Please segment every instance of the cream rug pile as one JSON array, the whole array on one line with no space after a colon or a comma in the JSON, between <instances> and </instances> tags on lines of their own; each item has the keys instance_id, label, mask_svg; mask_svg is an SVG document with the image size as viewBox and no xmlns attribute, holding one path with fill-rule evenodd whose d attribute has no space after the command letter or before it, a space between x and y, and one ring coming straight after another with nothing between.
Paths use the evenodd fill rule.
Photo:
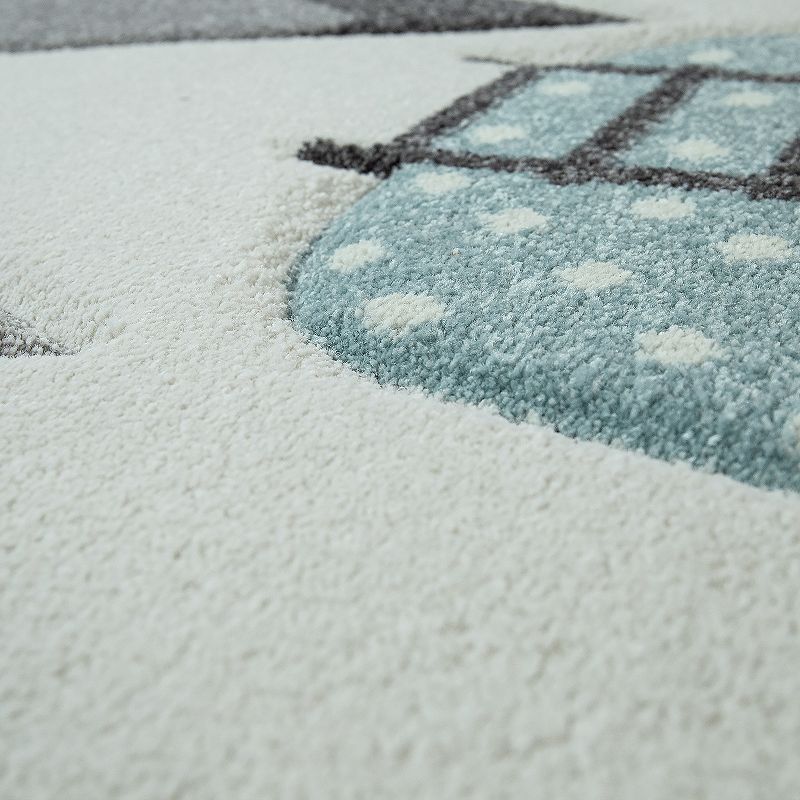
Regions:
<instances>
[{"instance_id":1,"label":"cream rug pile","mask_svg":"<svg viewBox=\"0 0 800 800\"><path fill-rule=\"evenodd\" d=\"M141 4L0 0L0 509L0 796L13 800L355 799L792 800L800 796L800 10L792 0L582 0L577 8L515 0L194 2Z\"/></svg>"}]
</instances>

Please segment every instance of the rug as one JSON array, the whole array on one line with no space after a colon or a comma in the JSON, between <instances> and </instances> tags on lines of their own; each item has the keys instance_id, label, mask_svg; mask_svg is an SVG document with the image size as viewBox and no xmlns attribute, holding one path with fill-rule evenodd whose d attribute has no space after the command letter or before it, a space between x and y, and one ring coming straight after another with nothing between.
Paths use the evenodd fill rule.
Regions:
<instances>
[{"instance_id":1,"label":"rug","mask_svg":"<svg viewBox=\"0 0 800 800\"><path fill-rule=\"evenodd\" d=\"M215 2L125 4L4 0L0 17L0 176L0 449L5 463L0 499L2 629L0 795L10 798L516 798L772 800L800 796L800 632L800 11L791 2L584 0L572 6L514 0Z\"/></svg>"}]
</instances>

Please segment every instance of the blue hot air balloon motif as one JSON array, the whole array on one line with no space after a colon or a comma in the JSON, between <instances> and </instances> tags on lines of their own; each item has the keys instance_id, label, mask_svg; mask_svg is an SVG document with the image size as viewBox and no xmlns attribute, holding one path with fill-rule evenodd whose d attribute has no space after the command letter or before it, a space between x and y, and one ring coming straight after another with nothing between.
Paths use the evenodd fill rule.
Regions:
<instances>
[{"instance_id":1,"label":"blue hot air balloon motif","mask_svg":"<svg viewBox=\"0 0 800 800\"><path fill-rule=\"evenodd\" d=\"M800 38L762 37L698 42L627 56L612 63L518 67L389 143L366 148L320 140L304 146L301 158L380 175L384 180L331 225L294 268L288 307L294 324L339 359L389 385L421 387L445 399L492 405L510 420L543 423L569 436L611 443L671 461L679 460L762 487L800 489Z\"/></svg>"}]
</instances>

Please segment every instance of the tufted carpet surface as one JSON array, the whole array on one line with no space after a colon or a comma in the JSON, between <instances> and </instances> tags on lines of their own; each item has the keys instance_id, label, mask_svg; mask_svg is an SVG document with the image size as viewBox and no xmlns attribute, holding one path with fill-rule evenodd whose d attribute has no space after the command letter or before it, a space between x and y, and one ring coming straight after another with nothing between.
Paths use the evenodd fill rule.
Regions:
<instances>
[{"instance_id":1,"label":"tufted carpet surface","mask_svg":"<svg viewBox=\"0 0 800 800\"><path fill-rule=\"evenodd\" d=\"M800 169L800 11L793 2L588 0L569 5L516 1L281 0L142 4L0 0L0 535L0 797L12 800L152 800L156 798L557 798L561 800L789 800L800 796Z\"/></svg>"}]
</instances>

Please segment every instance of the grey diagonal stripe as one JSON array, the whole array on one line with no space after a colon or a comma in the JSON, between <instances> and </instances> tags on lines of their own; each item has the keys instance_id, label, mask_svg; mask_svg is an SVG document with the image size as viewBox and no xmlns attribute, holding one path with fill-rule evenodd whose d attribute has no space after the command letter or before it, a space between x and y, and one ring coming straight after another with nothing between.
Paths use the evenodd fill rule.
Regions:
<instances>
[{"instance_id":1,"label":"grey diagonal stripe","mask_svg":"<svg viewBox=\"0 0 800 800\"><path fill-rule=\"evenodd\" d=\"M601 14L524 0L137 0L0 0L0 50L16 51L124 43L298 35L476 30L495 28L582 24L615 19Z\"/></svg>"},{"instance_id":2,"label":"grey diagonal stripe","mask_svg":"<svg viewBox=\"0 0 800 800\"><path fill-rule=\"evenodd\" d=\"M0 50L30 50L74 46L201 39L246 38L315 32L345 24L353 18L347 12L310 0L136 0L0 0Z\"/></svg>"},{"instance_id":3,"label":"grey diagonal stripe","mask_svg":"<svg viewBox=\"0 0 800 800\"><path fill-rule=\"evenodd\" d=\"M538 3L521 0L325 0L328 4L353 15L354 20L345 26L348 32L421 32L448 31L586 24L604 21L622 21L617 18L595 12L589 12L550 3Z\"/></svg>"},{"instance_id":4,"label":"grey diagonal stripe","mask_svg":"<svg viewBox=\"0 0 800 800\"><path fill-rule=\"evenodd\" d=\"M0 357L12 357L28 355L62 354L66 352L64 348L38 334L27 324L0 309Z\"/></svg>"}]
</instances>

